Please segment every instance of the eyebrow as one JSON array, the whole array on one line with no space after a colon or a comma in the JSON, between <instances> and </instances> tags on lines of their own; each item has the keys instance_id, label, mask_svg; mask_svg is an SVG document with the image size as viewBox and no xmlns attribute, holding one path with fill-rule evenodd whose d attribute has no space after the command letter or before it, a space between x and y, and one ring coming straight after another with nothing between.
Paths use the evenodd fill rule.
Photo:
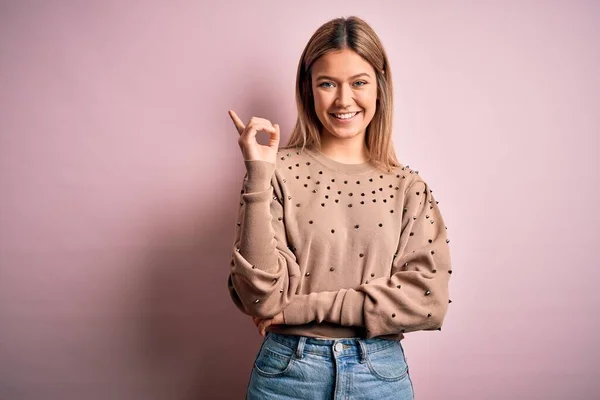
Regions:
<instances>
[{"instance_id":1,"label":"eyebrow","mask_svg":"<svg viewBox=\"0 0 600 400\"><path fill-rule=\"evenodd\" d=\"M336 79L332 77L324 75L319 75L316 80L320 80L324 79L331 80L335 81ZM370 78L372 77L367 73L363 73L365 72L361 73L360 73L349 78L351 79L355 79L362 76L366 76Z\"/></svg>"}]
</instances>

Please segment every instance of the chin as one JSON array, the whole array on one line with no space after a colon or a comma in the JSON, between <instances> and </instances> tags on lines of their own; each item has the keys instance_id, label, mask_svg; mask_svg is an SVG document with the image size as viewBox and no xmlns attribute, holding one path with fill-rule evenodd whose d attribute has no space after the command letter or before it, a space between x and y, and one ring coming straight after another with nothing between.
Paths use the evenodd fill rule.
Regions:
<instances>
[{"instance_id":1,"label":"chin","mask_svg":"<svg viewBox=\"0 0 600 400\"><path fill-rule=\"evenodd\" d=\"M337 138L342 139L347 139L355 137L359 135L364 130L362 129L352 129L333 127L327 127L327 130L330 135Z\"/></svg>"}]
</instances>

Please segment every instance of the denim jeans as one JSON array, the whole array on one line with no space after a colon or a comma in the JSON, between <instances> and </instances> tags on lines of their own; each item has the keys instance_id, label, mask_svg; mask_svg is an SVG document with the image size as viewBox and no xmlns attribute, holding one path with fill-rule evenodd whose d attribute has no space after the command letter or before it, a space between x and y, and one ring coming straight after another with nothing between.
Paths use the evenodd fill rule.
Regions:
<instances>
[{"instance_id":1,"label":"denim jeans","mask_svg":"<svg viewBox=\"0 0 600 400\"><path fill-rule=\"evenodd\" d=\"M304 336L288 335L267 332L256 357L247 388L246 400L289 400L293 399L312 400L372 399L381 400L391 399L400 400L414 400L414 392L403 347L400 342L376 338L365 339L359 338L318 339Z\"/></svg>"}]
</instances>

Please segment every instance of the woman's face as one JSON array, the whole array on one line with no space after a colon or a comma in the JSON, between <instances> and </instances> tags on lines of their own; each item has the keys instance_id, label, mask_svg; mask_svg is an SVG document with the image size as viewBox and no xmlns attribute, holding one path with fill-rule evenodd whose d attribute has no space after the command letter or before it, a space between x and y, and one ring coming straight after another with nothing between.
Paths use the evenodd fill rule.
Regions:
<instances>
[{"instance_id":1,"label":"woman's face","mask_svg":"<svg viewBox=\"0 0 600 400\"><path fill-rule=\"evenodd\" d=\"M323 127L322 135L327 134L340 139L347 139L365 135L366 129L375 114L377 95L377 85L375 71L371 65L355 52L349 49L344 49L337 51L332 51L322 56L313 64L311 72L312 82L312 91L314 99L315 111Z\"/></svg>"}]
</instances>

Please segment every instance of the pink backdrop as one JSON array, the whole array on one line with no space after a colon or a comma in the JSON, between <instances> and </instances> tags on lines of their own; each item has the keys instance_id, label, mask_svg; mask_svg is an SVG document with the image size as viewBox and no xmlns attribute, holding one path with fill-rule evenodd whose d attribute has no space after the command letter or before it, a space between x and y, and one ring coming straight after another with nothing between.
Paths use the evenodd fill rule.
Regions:
<instances>
[{"instance_id":1,"label":"pink backdrop","mask_svg":"<svg viewBox=\"0 0 600 400\"><path fill-rule=\"evenodd\" d=\"M294 77L302 48L317 27L335 16L361 15L379 33L391 60L396 96L394 138L400 160L418 170L435 191L449 228L454 269L450 308L442 331L409 333L404 342L417 399L589 399L600 396L599 282L600 274L598 197L599 193L600 63L600 3L593 1L493 1L375 2L355 1L151 2L79 1L0 1L0 400L242 399L260 338L251 320L234 307L225 288L244 163L227 110L232 107L245 121L254 114L281 124L284 145L295 122Z\"/></svg>"}]
</instances>

